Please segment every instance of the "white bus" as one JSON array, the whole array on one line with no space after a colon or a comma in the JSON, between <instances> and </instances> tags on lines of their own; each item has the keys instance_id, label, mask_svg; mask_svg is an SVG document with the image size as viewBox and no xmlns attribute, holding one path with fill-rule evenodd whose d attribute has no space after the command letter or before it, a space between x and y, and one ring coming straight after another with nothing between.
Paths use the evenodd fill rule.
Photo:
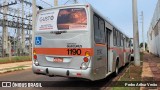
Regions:
<instances>
[{"instance_id":1,"label":"white bus","mask_svg":"<svg viewBox=\"0 0 160 90\"><path fill-rule=\"evenodd\" d=\"M77 5L61 6L49 9L38 11L37 16L33 49L33 72L36 74L40 74L52 76L74 77L87 79L92 81L102 79L106 77L113 72L118 73L118 69L122 66L124 66L128 61L129 63L130 55L129 38L120 31L106 19L97 12L88 4L87 5L75 4Z\"/></svg>"}]
</instances>

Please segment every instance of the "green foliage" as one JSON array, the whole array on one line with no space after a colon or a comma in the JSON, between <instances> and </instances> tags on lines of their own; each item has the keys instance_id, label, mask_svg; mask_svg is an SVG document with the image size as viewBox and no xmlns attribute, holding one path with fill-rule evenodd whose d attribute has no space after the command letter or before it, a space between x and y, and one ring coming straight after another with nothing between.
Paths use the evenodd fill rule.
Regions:
<instances>
[{"instance_id":1,"label":"green foliage","mask_svg":"<svg viewBox=\"0 0 160 90\"><path fill-rule=\"evenodd\" d=\"M144 47L143 46L143 43L140 43L140 48ZM145 48L147 48L147 43L145 41Z\"/></svg>"},{"instance_id":2,"label":"green foliage","mask_svg":"<svg viewBox=\"0 0 160 90\"><path fill-rule=\"evenodd\" d=\"M29 66L16 66L18 67L14 67L8 68L0 69L0 71L5 70L18 69L16 70L20 69L22 69Z\"/></svg>"},{"instance_id":3,"label":"green foliage","mask_svg":"<svg viewBox=\"0 0 160 90\"><path fill-rule=\"evenodd\" d=\"M10 61L8 57L2 58L0 58L0 64L8 63L21 62L26 61L30 61L32 59L28 56L15 56L11 58L11 59Z\"/></svg>"}]
</instances>

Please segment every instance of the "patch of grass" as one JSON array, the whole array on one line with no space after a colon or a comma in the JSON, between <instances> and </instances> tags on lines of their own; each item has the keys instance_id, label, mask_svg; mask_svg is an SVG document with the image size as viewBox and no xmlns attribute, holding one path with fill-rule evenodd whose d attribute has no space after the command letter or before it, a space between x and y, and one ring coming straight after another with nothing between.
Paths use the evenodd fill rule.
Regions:
<instances>
[{"instance_id":1,"label":"patch of grass","mask_svg":"<svg viewBox=\"0 0 160 90\"><path fill-rule=\"evenodd\" d=\"M12 69L17 70L21 70L19 69L24 70L22 69L29 66L16 66L18 67L6 68L4 69L0 69L0 71L7 70L7 71L11 71Z\"/></svg>"},{"instance_id":2,"label":"patch of grass","mask_svg":"<svg viewBox=\"0 0 160 90\"><path fill-rule=\"evenodd\" d=\"M124 74L119 80L120 81L141 81L142 67L143 66L134 66L133 63L134 62L132 62L125 73Z\"/></svg>"},{"instance_id":3,"label":"patch of grass","mask_svg":"<svg viewBox=\"0 0 160 90\"><path fill-rule=\"evenodd\" d=\"M8 57L2 58L0 58L0 64L11 63L20 62L27 61L31 61L31 60L30 56L14 56L16 57L12 57L10 61Z\"/></svg>"},{"instance_id":4,"label":"patch of grass","mask_svg":"<svg viewBox=\"0 0 160 90\"><path fill-rule=\"evenodd\" d=\"M128 82L137 81L141 81L141 77L142 69L143 68L135 66L131 64L130 69L129 69L124 73L122 77L119 77L121 78L117 81L130 81ZM140 90L140 87L126 87L122 85L122 87L112 87L112 89L110 90Z\"/></svg>"},{"instance_id":5,"label":"patch of grass","mask_svg":"<svg viewBox=\"0 0 160 90\"><path fill-rule=\"evenodd\" d=\"M133 63L134 62L132 62L126 71L118 81L141 81L142 67L143 66L134 66ZM140 87L113 87L112 90L140 90Z\"/></svg>"}]
</instances>

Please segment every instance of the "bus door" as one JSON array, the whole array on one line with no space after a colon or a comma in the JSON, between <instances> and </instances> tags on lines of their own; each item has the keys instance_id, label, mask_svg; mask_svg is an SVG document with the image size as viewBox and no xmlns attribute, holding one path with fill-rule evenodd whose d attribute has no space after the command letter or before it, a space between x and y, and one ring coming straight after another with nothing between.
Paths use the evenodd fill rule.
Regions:
<instances>
[{"instance_id":1,"label":"bus door","mask_svg":"<svg viewBox=\"0 0 160 90\"><path fill-rule=\"evenodd\" d=\"M106 54L107 58L106 61L107 59L107 74L109 70L109 62L110 64L109 59L109 52L110 48L109 50L110 46L110 38L111 30L107 28L106 29L106 42L107 52L107 56Z\"/></svg>"}]
</instances>

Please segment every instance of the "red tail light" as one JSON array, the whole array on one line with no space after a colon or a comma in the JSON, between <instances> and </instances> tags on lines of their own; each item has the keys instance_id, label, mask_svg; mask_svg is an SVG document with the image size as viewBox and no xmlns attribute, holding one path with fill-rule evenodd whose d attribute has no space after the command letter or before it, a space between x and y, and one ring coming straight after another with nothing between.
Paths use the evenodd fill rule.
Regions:
<instances>
[{"instance_id":1,"label":"red tail light","mask_svg":"<svg viewBox=\"0 0 160 90\"><path fill-rule=\"evenodd\" d=\"M84 62L88 62L88 58L86 57L83 58Z\"/></svg>"},{"instance_id":2,"label":"red tail light","mask_svg":"<svg viewBox=\"0 0 160 90\"><path fill-rule=\"evenodd\" d=\"M34 59L36 60L37 59L37 55L34 55Z\"/></svg>"}]
</instances>

